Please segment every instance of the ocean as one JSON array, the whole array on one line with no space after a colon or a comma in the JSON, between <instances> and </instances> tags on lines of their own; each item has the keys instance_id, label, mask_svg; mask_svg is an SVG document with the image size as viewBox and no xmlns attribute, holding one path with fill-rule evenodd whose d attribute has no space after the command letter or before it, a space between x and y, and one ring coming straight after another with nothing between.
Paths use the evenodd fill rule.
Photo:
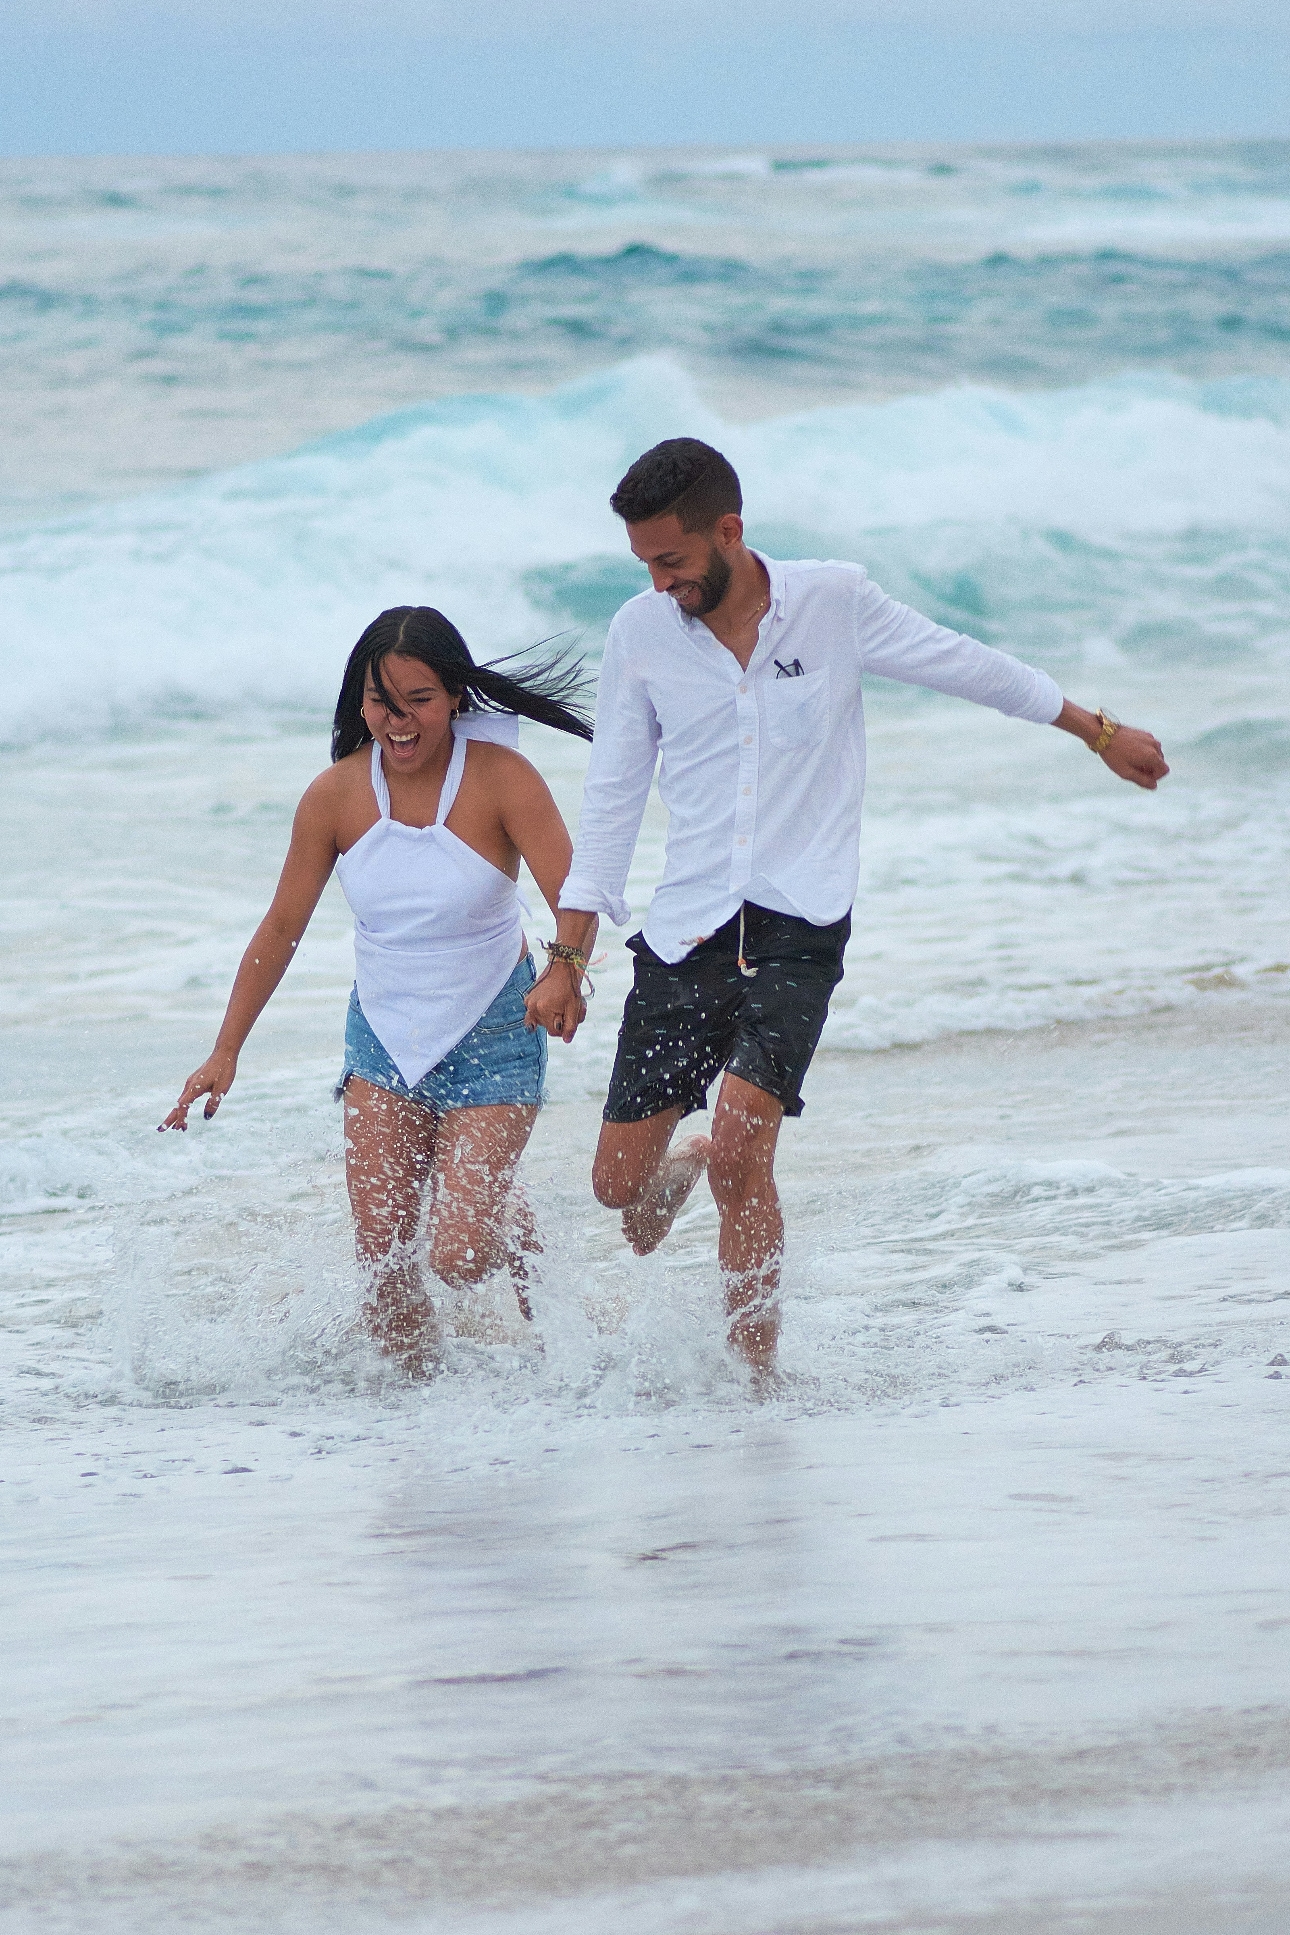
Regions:
<instances>
[{"instance_id":1,"label":"ocean","mask_svg":"<svg viewBox=\"0 0 1290 1935\"><path fill-rule=\"evenodd\" d=\"M469 1935L835 1935L842 1930L1276 1930L1289 1915L1286 1404L1290 1404L1290 895L1290 143L1 162L0 767L4 826L0 1393L6 1682L0 1928L444 1931ZM558 639L596 663L609 617L644 584L606 498L638 451L675 433L718 442L742 475L751 541L777 555L856 558L897 597L1050 670L1072 697L1155 730L1174 771L1155 796L1120 785L1071 738L876 679L867 694L872 769L848 967L779 1165L787 1219L782 1390L758 1402L721 1343L712 1200L701 1188L656 1257L631 1258L588 1173L631 957L609 929L587 1028L551 1055L550 1095L524 1166L545 1243L531 1331L499 1288L449 1301L448 1365L428 1387L403 1384L360 1338L334 1085L352 964L347 909L333 885L215 1123L161 1140L154 1127L211 1043L237 960L272 891L297 797L323 764L340 669L359 630L387 603L438 604L485 659ZM584 749L527 727L523 744L575 820ZM651 802L629 892L641 913L660 869L665 818Z\"/></svg>"}]
</instances>

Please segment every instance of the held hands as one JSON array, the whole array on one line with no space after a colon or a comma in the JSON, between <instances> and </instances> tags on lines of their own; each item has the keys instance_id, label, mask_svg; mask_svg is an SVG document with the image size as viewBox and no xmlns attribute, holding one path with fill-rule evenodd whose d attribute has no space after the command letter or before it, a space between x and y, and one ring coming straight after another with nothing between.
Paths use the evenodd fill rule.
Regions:
<instances>
[{"instance_id":1,"label":"held hands","mask_svg":"<svg viewBox=\"0 0 1290 1935\"><path fill-rule=\"evenodd\" d=\"M581 993L581 973L568 962L554 960L549 963L525 998L527 1029L532 1030L540 1026L567 1043L571 1043L578 1027L587 1016L587 1004Z\"/></svg>"},{"instance_id":2,"label":"held hands","mask_svg":"<svg viewBox=\"0 0 1290 1935\"><path fill-rule=\"evenodd\" d=\"M159 1134L171 1128L186 1132L188 1110L204 1094L210 1096L202 1112L205 1120L213 1118L224 1096L232 1085L237 1070L237 1055L229 1052L216 1050L199 1069L189 1077L175 1106L158 1127Z\"/></svg>"}]
</instances>

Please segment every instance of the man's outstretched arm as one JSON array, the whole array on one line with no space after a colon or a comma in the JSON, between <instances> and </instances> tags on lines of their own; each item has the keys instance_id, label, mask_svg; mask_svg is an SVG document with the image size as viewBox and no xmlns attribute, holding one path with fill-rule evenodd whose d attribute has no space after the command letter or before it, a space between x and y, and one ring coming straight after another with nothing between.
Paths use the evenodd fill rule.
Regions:
<instances>
[{"instance_id":1,"label":"man's outstretched arm","mask_svg":"<svg viewBox=\"0 0 1290 1935\"><path fill-rule=\"evenodd\" d=\"M1051 724L1080 738L1092 749L1097 750L1104 763L1118 776L1148 790L1154 790L1169 771L1160 742L1147 731L1107 720L1104 715L1089 711L1064 698L1061 711Z\"/></svg>"},{"instance_id":2,"label":"man's outstretched arm","mask_svg":"<svg viewBox=\"0 0 1290 1935\"><path fill-rule=\"evenodd\" d=\"M1116 775L1151 791L1169 771L1159 741L1146 731L1124 725L1068 701L1050 676L967 635L954 633L894 599L861 573L857 582L856 625L857 646L864 669L904 682L924 685L1036 723L1050 723L1084 740Z\"/></svg>"}]
</instances>

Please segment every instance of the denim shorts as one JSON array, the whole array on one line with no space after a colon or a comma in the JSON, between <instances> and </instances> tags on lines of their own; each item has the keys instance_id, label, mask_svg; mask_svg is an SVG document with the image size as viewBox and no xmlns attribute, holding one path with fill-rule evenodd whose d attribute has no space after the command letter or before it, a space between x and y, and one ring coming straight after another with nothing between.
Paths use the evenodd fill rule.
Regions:
<instances>
[{"instance_id":1,"label":"denim shorts","mask_svg":"<svg viewBox=\"0 0 1290 1935\"><path fill-rule=\"evenodd\" d=\"M344 1070L336 1092L338 1099L351 1075L412 1100L439 1115L463 1108L504 1104L541 1106L547 1058L547 1031L525 1028L524 997L537 978L531 953L520 960L503 989L465 1037L410 1089L363 1014L356 987L351 995L346 1023Z\"/></svg>"}]
</instances>

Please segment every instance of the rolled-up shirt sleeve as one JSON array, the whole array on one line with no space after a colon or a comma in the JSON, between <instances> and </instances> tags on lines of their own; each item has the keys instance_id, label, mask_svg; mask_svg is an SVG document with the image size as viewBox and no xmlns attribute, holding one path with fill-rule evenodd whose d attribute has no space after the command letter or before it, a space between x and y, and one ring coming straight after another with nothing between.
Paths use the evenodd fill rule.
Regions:
<instances>
[{"instance_id":1,"label":"rolled-up shirt sleeve","mask_svg":"<svg viewBox=\"0 0 1290 1935\"><path fill-rule=\"evenodd\" d=\"M657 716L642 682L632 674L616 625L611 626L604 653L597 697L594 734L572 863L559 897L559 907L602 914L621 927L630 919L631 909L623 894L656 764L660 734Z\"/></svg>"},{"instance_id":2,"label":"rolled-up shirt sleeve","mask_svg":"<svg viewBox=\"0 0 1290 1935\"><path fill-rule=\"evenodd\" d=\"M863 670L898 681L918 684L997 709L1004 714L1038 723L1052 723L1062 709L1063 696L1055 681L1047 674L970 636L952 632L887 595L864 574L857 588L856 622L857 644Z\"/></svg>"}]
</instances>

